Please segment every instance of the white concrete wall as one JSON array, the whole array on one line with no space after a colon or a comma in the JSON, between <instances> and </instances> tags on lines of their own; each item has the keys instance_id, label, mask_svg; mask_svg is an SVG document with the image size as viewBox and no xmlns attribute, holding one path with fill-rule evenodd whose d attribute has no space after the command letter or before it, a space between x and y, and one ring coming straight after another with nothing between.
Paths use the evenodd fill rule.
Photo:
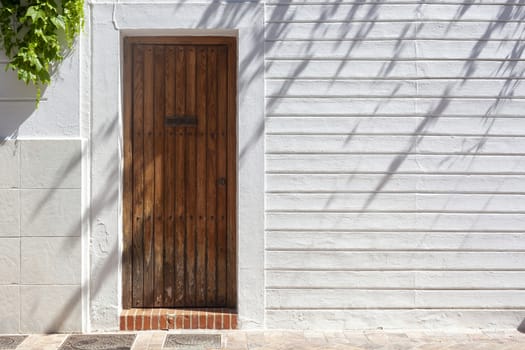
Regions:
<instances>
[{"instance_id":1,"label":"white concrete wall","mask_svg":"<svg viewBox=\"0 0 525 350\"><path fill-rule=\"evenodd\" d=\"M525 6L511 1L369 1L301 1L267 0L265 8L266 68L266 326L270 328L515 328L525 319L525 152L525 86L523 82L525 38Z\"/></svg>"},{"instance_id":2,"label":"white concrete wall","mask_svg":"<svg viewBox=\"0 0 525 350\"><path fill-rule=\"evenodd\" d=\"M2 166L0 181L0 333L21 333L61 331L77 331L81 329L81 237L80 140L7 140L0 145L0 162Z\"/></svg>"},{"instance_id":3,"label":"white concrete wall","mask_svg":"<svg viewBox=\"0 0 525 350\"><path fill-rule=\"evenodd\" d=\"M54 75L52 84L44 91L38 110L35 102L36 90L17 80L14 71L5 71L6 57L0 53L0 333L21 333L63 331L80 331L82 327L81 292L81 152L79 106L80 97L79 72L79 51L76 49L69 53Z\"/></svg>"},{"instance_id":4,"label":"white concrete wall","mask_svg":"<svg viewBox=\"0 0 525 350\"><path fill-rule=\"evenodd\" d=\"M284 0L211 2L198 0L118 1L86 1L86 30L76 49L59 68L51 86L44 93L40 108L35 110L34 91L17 82L13 73L0 71L0 139L0 183L0 332L27 332L116 329L120 307L119 272L121 138L120 107L121 38L126 35L237 34L239 38L239 311L243 328L515 328L525 317L525 157L523 61L525 6L505 1L408 0L398 1L288 1ZM263 202L266 208L266 230L263 236ZM82 138L89 138L80 161Z\"/></svg>"}]
</instances>

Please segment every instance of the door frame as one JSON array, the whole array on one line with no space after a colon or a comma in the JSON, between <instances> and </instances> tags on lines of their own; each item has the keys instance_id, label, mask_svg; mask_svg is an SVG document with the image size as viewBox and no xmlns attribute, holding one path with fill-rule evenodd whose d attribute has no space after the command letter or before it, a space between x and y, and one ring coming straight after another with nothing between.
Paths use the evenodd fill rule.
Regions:
<instances>
[{"instance_id":1,"label":"door frame","mask_svg":"<svg viewBox=\"0 0 525 350\"><path fill-rule=\"evenodd\" d=\"M80 123L81 137L85 139L83 174L84 181L82 201L87 213L83 226L85 237L83 248L84 283L83 294L83 332L119 330L119 318L122 307L122 275L121 271L122 235L122 147L123 41L126 36L232 36L238 39L237 102L237 266L237 309L240 329L262 329L267 321L274 325L281 316L280 312L265 309L264 189L265 185L264 148L265 112L264 87L265 64L264 29L264 4L260 2L175 2L154 1L121 3L95 2L86 7L86 34L82 36L79 52L81 69L80 84L81 97L80 110Z\"/></svg>"},{"instance_id":2,"label":"door frame","mask_svg":"<svg viewBox=\"0 0 525 350\"><path fill-rule=\"evenodd\" d=\"M228 47L228 69L227 120L228 129L227 146L227 162L226 167L228 175L227 200L227 262L235 266L227 266L228 278L227 286L229 291L228 295L227 306L236 308L237 304L237 211L237 84L237 38L230 36L131 36L124 38L123 53L123 157L122 228L123 239L122 252L122 305L123 309L133 308L132 303L133 283L132 256L133 219L131 214L132 204L131 196L132 192L132 153L133 148L132 139L133 88L132 84L133 80L132 48L134 44L155 45L223 45Z\"/></svg>"}]
</instances>

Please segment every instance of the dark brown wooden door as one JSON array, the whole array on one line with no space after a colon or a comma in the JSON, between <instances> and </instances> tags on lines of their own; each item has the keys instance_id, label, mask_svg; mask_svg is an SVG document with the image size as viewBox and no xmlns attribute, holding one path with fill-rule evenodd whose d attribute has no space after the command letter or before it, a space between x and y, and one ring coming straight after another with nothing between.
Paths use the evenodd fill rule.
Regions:
<instances>
[{"instance_id":1,"label":"dark brown wooden door","mask_svg":"<svg viewBox=\"0 0 525 350\"><path fill-rule=\"evenodd\" d=\"M234 37L170 37L140 38L126 38L124 57L124 177L123 200L124 239L123 260L123 307L236 307L236 209L236 47Z\"/></svg>"}]
</instances>

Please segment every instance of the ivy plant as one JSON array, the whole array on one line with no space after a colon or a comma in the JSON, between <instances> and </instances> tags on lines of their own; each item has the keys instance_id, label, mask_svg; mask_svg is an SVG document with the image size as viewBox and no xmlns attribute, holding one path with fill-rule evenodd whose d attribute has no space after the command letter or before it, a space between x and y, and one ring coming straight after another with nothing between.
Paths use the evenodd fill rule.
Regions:
<instances>
[{"instance_id":1,"label":"ivy plant","mask_svg":"<svg viewBox=\"0 0 525 350\"><path fill-rule=\"evenodd\" d=\"M77 36L83 27L84 15L83 10L84 0L0 0L0 43L3 48L8 59L6 69L12 69L16 71L19 79L26 83L35 85L37 89L37 104L40 99L41 87L49 85L51 78L51 73L56 64L62 61L67 50L71 48Z\"/></svg>"}]
</instances>

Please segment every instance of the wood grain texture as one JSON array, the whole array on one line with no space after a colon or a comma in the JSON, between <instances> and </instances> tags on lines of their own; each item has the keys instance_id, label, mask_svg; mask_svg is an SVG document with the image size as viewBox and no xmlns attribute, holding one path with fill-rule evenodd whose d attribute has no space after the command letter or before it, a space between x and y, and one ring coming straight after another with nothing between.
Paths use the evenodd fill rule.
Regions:
<instances>
[{"instance_id":1,"label":"wood grain texture","mask_svg":"<svg viewBox=\"0 0 525 350\"><path fill-rule=\"evenodd\" d=\"M154 306L159 307L163 305L164 277L163 267L164 261L164 250L165 214L165 167L167 163L164 151L166 134L164 126L164 120L165 106L164 99L165 79L164 75L165 63L165 51L163 47L155 47L154 52L154 109L154 133L155 137L154 142L154 164L155 168L154 183L154 262L155 266L154 273Z\"/></svg>"},{"instance_id":2,"label":"wood grain texture","mask_svg":"<svg viewBox=\"0 0 525 350\"><path fill-rule=\"evenodd\" d=\"M196 305L201 307L206 305L206 251L199 248L207 245L206 232L206 226L207 218L206 205L207 183L206 179L207 159L207 91L207 47L199 47L197 53L197 79L196 83L197 93L197 101L196 111L199 122L197 127L196 166L197 177L196 190L196 214L197 219L196 230L197 241L196 260Z\"/></svg>"},{"instance_id":3,"label":"wood grain texture","mask_svg":"<svg viewBox=\"0 0 525 350\"><path fill-rule=\"evenodd\" d=\"M133 49L131 44L125 40L124 51L124 108L123 106L124 118L123 124L124 132L124 145L123 149L124 161L123 184L123 240L122 263L122 279L123 301L123 308L127 309L132 307L132 275L132 268L133 217L133 145L132 141L133 137L133 83L132 79L133 73Z\"/></svg>"},{"instance_id":4,"label":"wood grain texture","mask_svg":"<svg viewBox=\"0 0 525 350\"><path fill-rule=\"evenodd\" d=\"M133 183L127 185L128 192L125 197L133 215L123 227L130 226L132 235L125 244L129 244L131 251L128 256L132 263L125 267L123 281L129 291L124 290L124 301L129 299L130 307L224 307L236 304L235 287L229 286L235 279L235 245L235 229L229 225L235 221L235 131L235 84L231 81L236 61L231 59L234 47L232 38L219 38L217 42L208 43L209 39L191 42L154 38L152 42L143 38L136 40L129 38L126 42L132 64L124 66L128 73L126 80L130 85L125 93L134 95L126 100L132 119L126 127L130 134L126 140L127 152L125 169L130 169L124 176ZM196 118L196 125L167 125L166 118ZM126 275L131 280L125 284Z\"/></svg>"},{"instance_id":5,"label":"wood grain texture","mask_svg":"<svg viewBox=\"0 0 525 350\"><path fill-rule=\"evenodd\" d=\"M143 136L144 114L144 88L143 84L144 76L144 48L140 46L134 47L134 90L133 111L134 115L133 124L133 307L142 306L144 301L143 296L143 287L144 279L143 266L144 256L143 246L144 224L143 210L144 194L144 164L143 151L144 147Z\"/></svg>"},{"instance_id":6,"label":"wood grain texture","mask_svg":"<svg viewBox=\"0 0 525 350\"><path fill-rule=\"evenodd\" d=\"M207 181L207 251L207 304L213 304L216 302L217 290L217 194L217 93L217 48L211 46L208 50L208 67L207 71L208 89L207 103L208 107L207 120Z\"/></svg>"}]
</instances>

